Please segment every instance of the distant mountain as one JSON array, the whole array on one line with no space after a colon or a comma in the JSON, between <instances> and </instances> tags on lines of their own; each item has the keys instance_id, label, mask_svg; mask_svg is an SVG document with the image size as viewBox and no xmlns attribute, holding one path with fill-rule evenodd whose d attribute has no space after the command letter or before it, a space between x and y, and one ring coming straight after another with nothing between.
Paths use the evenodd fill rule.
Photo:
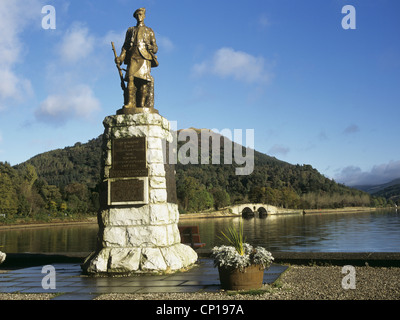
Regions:
<instances>
[{"instance_id":1,"label":"distant mountain","mask_svg":"<svg viewBox=\"0 0 400 320\"><path fill-rule=\"evenodd\" d=\"M377 193L387 188L389 188L393 186L400 185L400 178L398 178L396 179L384 184L372 185L363 185L353 186L354 188L373 194Z\"/></svg>"},{"instance_id":2,"label":"distant mountain","mask_svg":"<svg viewBox=\"0 0 400 320\"><path fill-rule=\"evenodd\" d=\"M399 203L400 201L400 184L395 184L397 185L393 185L386 188L377 192L373 193L373 196L378 197L383 197L396 203Z\"/></svg>"},{"instance_id":3,"label":"distant mountain","mask_svg":"<svg viewBox=\"0 0 400 320\"><path fill-rule=\"evenodd\" d=\"M254 171L249 175L239 175L235 173L236 164L224 164L224 138L220 136L221 141L220 148L221 164L206 165L202 164L183 164L179 163L175 166L178 198L182 202L183 197L187 201L189 187L198 190L191 195L202 195L207 198L207 193L213 196L215 200L222 190L228 194L231 203L248 201L263 202L288 207L318 208L329 207L358 206L369 206L371 198L367 193L345 186L325 177L310 165L293 165L262 153L254 151ZM81 183L92 189L98 184L100 177L102 135L85 143L77 143L73 146L55 150L40 154L17 166L21 168L29 164L35 167L38 177L45 180L49 185L55 185L63 192L64 188L73 183ZM177 144L179 149L185 142L181 141ZM196 129L197 134L200 134L200 130ZM199 149L199 159L201 154Z\"/></svg>"},{"instance_id":4,"label":"distant mountain","mask_svg":"<svg viewBox=\"0 0 400 320\"><path fill-rule=\"evenodd\" d=\"M355 186L355 188L366 192L370 194L375 197L382 197L389 201L394 201L392 202L399 203L400 201L400 178L399 178L384 184L374 185Z\"/></svg>"}]
</instances>

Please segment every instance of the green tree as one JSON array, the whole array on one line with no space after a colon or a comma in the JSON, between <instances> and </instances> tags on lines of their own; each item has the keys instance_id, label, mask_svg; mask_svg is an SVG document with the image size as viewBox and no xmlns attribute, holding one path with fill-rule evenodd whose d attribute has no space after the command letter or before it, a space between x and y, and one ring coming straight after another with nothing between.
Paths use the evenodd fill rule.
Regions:
<instances>
[{"instance_id":1,"label":"green tree","mask_svg":"<svg viewBox=\"0 0 400 320\"><path fill-rule=\"evenodd\" d=\"M265 203L272 205L278 205L279 203L279 191L270 187L266 187L265 190Z\"/></svg>"},{"instance_id":2,"label":"green tree","mask_svg":"<svg viewBox=\"0 0 400 320\"><path fill-rule=\"evenodd\" d=\"M252 187L249 193L249 200L253 203L264 203L266 198L266 188L264 187L259 186L256 186Z\"/></svg>"},{"instance_id":3,"label":"green tree","mask_svg":"<svg viewBox=\"0 0 400 320\"><path fill-rule=\"evenodd\" d=\"M217 211L220 207L221 208L225 207L231 204L230 195L226 192L228 191L218 188L212 190L212 194L214 201L214 207Z\"/></svg>"},{"instance_id":4,"label":"green tree","mask_svg":"<svg viewBox=\"0 0 400 320\"><path fill-rule=\"evenodd\" d=\"M36 180L37 182L38 176L35 167L29 164L28 164L20 169L19 168L20 174L23 178L23 180L17 188L18 189L19 205L19 214L26 216L30 216L34 215L44 206L44 202L38 193L36 188L34 187Z\"/></svg>"},{"instance_id":5,"label":"green tree","mask_svg":"<svg viewBox=\"0 0 400 320\"><path fill-rule=\"evenodd\" d=\"M13 182L10 177L6 174L0 171L0 214L4 214L7 216L12 216L17 214L19 205L18 198Z\"/></svg>"},{"instance_id":6,"label":"green tree","mask_svg":"<svg viewBox=\"0 0 400 320\"><path fill-rule=\"evenodd\" d=\"M33 185L38 178L38 176L36 170L34 166L30 164L27 164L25 168L24 177L24 179L28 184L31 189Z\"/></svg>"},{"instance_id":7,"label":"green tree","mask_svg":"<svg viewBox=\"0 0 400 320\"><path fill-rule=\"evenodd\" d=\"M213 206L213 199L210 193L206 189L204 185L199 182L196 178L190 177L184 177L177 185L177 194L179 203L182 208L187 211L193 212L202 210L207 209Z\"/></svg>"},{"instance_id":8,"label":"green tree","mask_svg":"<svg viewBox=\"0 0 400 320\"><path fill-rule=\"evenodd\" d=\"M190 199L188 205L187 210L191 212L199 212L203 210L212 208L213 204L213 198L211 194L203 187L204 188L200 188L196 193L195 191L193 198Z\"/></svg>"},{"instance_id":9,"label":"green tree","mask_svg":"<svg viewBox=\"0 0 400 320\"><path fill-rule=\"evenodd\" d=\"M283 207L288 208L297 208L300 203L300 198L293 188L289 187L283 187L281 191L281 202Z\"/></svg>"}]
</instances>

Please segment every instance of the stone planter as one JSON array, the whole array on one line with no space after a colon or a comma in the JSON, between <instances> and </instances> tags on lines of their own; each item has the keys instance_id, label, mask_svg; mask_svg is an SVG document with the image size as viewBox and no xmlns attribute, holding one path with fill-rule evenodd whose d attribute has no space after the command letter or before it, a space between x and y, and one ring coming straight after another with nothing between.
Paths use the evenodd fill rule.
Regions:
<instances>
[{"instance_id":1,"label":"stone planter","mask_svg":"<svg viewBox=\"0 0 400 320\"><path fill-rule=\"evenodd\" d=\"M263 283L264 268L259 265L252 265L241 270L236 268L230 268L218 267L219 275L221 284L221 288L225 290L245 290L258 289L262 287Z\"/></svg>"}]
</instances>

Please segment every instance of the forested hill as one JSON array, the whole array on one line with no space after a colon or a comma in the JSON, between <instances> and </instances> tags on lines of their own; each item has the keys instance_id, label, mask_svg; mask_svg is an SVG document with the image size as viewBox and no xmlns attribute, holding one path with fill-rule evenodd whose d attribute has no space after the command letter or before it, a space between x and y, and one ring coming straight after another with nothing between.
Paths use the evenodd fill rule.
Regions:
<instances>
[{"instance_id":1,"label":"forested hill","mask_svg":"<svg viewBox=\"0 0 400 320\"><path fill-rule=\"evenodd\" d=\"M78 142L73 146L62 149L58 149L37 155L25 162L15 167L20 168L29 164L34 166L39 177L43 179L50 185L54 185L62 188L72 183L76 182L84 184L90 188L94 188L98 182L100 177L100 162L102 139L102 135L84 144Z\"/></svg>"},{"instance_id":2,"label":"forested hill","mask_svg":"<svg viewBox=\"0 0 400 320\"><path fill-rule=\"evenodd\" d=\"M218 208L230 204L250 201L255 202L263 202L285 207L300 208L314 208L356 206L369 206L371 202L371 196L364 192L346 187L325 177L309 165L293 165L256 151L254 151L254 170L251 175L235 175L235 165L223 164L223 159L220 164L203 165L199 164L188 164L184 165L179 162L176 166L177 192L181 211L198 211L213 207ZM93 191L100 178L100 163L102 136L83 144L78 142L73 146L44 153L36 156L16 167L21 169L31 164L36 170L38 177L44 180L50 185L55 185L63 192L65 188L74 183L85 185ZM224 157L223 139L221 135L221 159ZM179 142L178 150L185 142ZM200 134L200 130L196 131Z\"/></svg>"}]
</instances>

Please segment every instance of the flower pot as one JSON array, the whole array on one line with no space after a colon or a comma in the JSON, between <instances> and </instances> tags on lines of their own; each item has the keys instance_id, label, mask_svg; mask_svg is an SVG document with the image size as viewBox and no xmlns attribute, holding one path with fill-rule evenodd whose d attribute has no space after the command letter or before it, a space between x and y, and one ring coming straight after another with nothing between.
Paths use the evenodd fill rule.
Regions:
<instances>
[{"instance_id":1,"label":"flower pot","mask_svg":"<svg viewBox=\"0 0 400 320\"><path fill-rule=\"evenodd\" d=\"M243 290L258 289L262 287L263 282L264 268L259 265L251 265L241 270L237 268L230 268L218 267L220 280L221 284L221 288L227 290Z\"/></svg>"}]
</instances>

